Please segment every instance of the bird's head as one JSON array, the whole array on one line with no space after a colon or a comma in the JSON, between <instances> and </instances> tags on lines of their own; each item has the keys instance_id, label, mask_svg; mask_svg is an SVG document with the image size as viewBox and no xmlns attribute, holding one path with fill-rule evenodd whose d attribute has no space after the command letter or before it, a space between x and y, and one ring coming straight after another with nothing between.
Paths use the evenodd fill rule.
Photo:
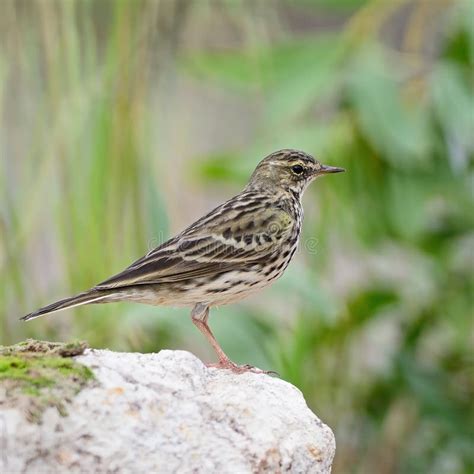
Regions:
<instances>
[{"instance_id":1,"label":"bird's head","mask_svg":"<svg viewBox=\"0 0 474 474\"><path fill-rule=\"evenodd\" d=\"M248 188L283 190L295 193L300 196L311 181L326 174L346 171L342 168L324 165L308 154L301 151L290 149L283 149L270 154L261 161L250 178Z\"/></svg>"}]
</instances>

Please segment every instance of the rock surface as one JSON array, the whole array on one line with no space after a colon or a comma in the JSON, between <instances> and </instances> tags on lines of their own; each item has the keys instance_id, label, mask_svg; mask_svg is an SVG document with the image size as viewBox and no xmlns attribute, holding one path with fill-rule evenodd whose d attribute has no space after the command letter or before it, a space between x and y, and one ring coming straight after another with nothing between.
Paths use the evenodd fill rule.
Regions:
<instances>
[{"instance_id":1,"label":"rock surface","mask_svg":"<svg viewBox=\"0 0 474 474\"><path fill-rule=\"evenodd\" d=\"M19 408L0 407L0 472L11 473L230 473L330 473L335 448L333 432L309 410L300 391L288 383L266 375L249 373L237 375L227 371L206 368L198 358L184 351L162 351L156 354L119 353L103 350L88 350L74 359L91 368L97 379L93 386L85 388L66 405L67 416L61 416L56 408L47 408L40 424L30 423Z\"/></svg>"}]
</instances>

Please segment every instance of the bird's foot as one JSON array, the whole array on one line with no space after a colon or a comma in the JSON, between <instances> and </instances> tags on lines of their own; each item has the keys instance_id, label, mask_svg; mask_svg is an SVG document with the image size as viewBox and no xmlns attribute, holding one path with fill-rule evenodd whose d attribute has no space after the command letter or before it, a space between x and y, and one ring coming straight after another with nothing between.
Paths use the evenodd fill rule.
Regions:
<instances>
[{"instance_id":1,"label":"bird's foot","mask_svg":"<svg viewBox=\"0 0 474 474\"><path fill-rule=\"evenodd\" d=\"M274 375L278 376L277 372L271 371L266 371L250 365L249 364L243 365L238 365L233 362L229 359L224 359L226 360L221 360L217 363L208 363L205 365L209 368L214 368L231 370L234 373L238 374L242 374L248 372L259 374Z\"/></svg>"}]
</instances>

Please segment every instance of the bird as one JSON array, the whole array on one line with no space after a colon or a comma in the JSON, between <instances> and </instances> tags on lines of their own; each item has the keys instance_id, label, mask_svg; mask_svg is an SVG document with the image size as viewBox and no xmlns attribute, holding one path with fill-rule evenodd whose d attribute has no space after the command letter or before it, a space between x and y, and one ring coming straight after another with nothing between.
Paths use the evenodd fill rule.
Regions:
<instances>
[{"instance_id":1,"label":"bird","mask_svg":"<svg viewBox=\"0 0 474 474\"><path fill-rule=\"evenodd\" d=\"M243 191L212 210L174 237L153 249L125 269L88 290L45 306L20 318L26 321L51 313L83 305L128 301L158 306L162 305L191 307L191 320L210 343L218 358L218 362L206 365L239 373L250 371L268 373L250 365L238 365L228 357L215 338L208 324L210 308L237 302L271 284L282 275L296 252L301 232L303 217L302 196L308 185L317 178L329 174L343 172L343 168L324 165L308 153L293 149L282 149L269 154L258 164Z\"/></svg>"}]
</instances>

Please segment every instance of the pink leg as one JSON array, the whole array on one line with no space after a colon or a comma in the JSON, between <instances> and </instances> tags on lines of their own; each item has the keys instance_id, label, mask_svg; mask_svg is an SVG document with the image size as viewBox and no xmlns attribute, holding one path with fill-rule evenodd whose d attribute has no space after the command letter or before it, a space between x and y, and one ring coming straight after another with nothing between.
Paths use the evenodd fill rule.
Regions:
<instances>
[{"instance_id":1,"label":"pink leg","mask_svg":"<svg viewBox=\"0 0 474 474\"><path fill-rule=\"evenodd\" d=\"M236 373L252 372L257 373L274 373L264 371L249 365L240 366L231 361L225 353L215 338L207 322L209 314L209 307L202 304L197 304L193 309L191 315L193 322L200 331L206 338L212 346L218 357L219 362L214 364L205 364L209 367L212 367L224 369L228 369Z\"/></svg>"}]
</instances>

